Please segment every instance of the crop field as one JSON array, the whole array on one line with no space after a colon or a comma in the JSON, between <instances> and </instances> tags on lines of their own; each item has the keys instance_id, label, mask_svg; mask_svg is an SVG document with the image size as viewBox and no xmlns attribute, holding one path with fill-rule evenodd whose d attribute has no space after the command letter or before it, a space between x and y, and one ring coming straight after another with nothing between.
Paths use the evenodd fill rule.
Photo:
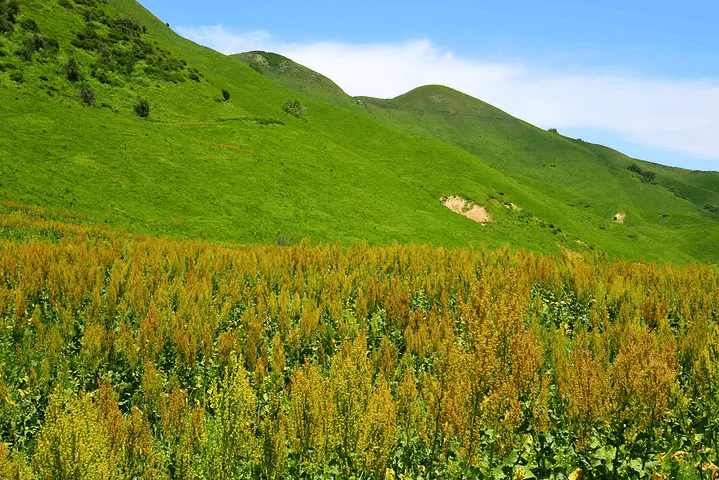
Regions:
<instances>
[{"instance_id":1,"label":"crop field","mask_svg":"<svg viewBox=\"0 0 719 480\"><path fill-rule=\"evenodd\" d=\"M134 0L0 0L0 479L354 479L373 480L506 479L718 479L719 466L719 173L664 167L529 124L475 98L442 86L423 86L393 99L348 96L331 80L275 53L256 52L227 56L185 40Z\"/></svg>"},{"instance_id":2,"label":"crop field","mask_svg":"<svg viewBox=\"0 0 719 480\"><path fill-rule=\"evenodd\" d=\"M8 205L0 220L0 476L7 478L422 478L715 478L719 437L719 268L706 265L679 267L610 259L604 254L541 256L521 251L435 248L427 246L310 245L286 246L219 244L140 237L99 227L78 216L52 214L42 209Z\"/></svg>"}]
</instances>

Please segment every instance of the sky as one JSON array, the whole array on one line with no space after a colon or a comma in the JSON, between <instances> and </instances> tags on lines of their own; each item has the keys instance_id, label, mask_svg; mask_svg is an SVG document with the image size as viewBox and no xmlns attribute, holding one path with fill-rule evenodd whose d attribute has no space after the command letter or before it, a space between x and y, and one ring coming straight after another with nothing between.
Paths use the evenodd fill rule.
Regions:
<instances>
[{"instance_id":1,"label":"sky","mask_svg":"<svg viewBox=\"0 0 719 480\"><path fill-rule=\"evenodd\" d=\"M320 0L239 2L222 0L139 0L147 8L184 37L226 54L257 50L277 52L334 80L347 94L391 98L425 84L441 84L465 92L541 128L556 128L564 135L610 146L633 157L690 169L719 171L719 34L715 26L719 13L719 1L559 1L489 0L478 2L373 0L342 2Z\"/></svg>"}]
</instances>

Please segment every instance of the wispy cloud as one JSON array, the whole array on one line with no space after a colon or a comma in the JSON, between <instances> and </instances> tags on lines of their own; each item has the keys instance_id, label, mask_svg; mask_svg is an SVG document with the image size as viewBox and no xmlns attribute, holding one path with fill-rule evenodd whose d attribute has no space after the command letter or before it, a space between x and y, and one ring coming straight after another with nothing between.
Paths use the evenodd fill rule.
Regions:
<instances>
[{"instance_id":1,"label":"wispy cloud","mask_svg":"<svg viewBox=\"0 0 719 480\"><path fill-rule=\"evenodd\" d=\"M492 63L460 58L450 52L443 51L426 38L394 44L350 44L330 41L305 44L284 42L263 31L240 33L229 31L221 26L177 28L179 33L197 42L224 53L234 53L250 50L268 50L282 54L332 79L349 94L391 98L425 84L443 84L481 99L533 124L546 128L589 128L613 133L626 141L657 150L668 150L706 161L699 165L719 171L719 82L704 79L692 81L652 78L643 78L614 74L574 73L533 69L520 62Z\"/></svg>"}]
</instances>

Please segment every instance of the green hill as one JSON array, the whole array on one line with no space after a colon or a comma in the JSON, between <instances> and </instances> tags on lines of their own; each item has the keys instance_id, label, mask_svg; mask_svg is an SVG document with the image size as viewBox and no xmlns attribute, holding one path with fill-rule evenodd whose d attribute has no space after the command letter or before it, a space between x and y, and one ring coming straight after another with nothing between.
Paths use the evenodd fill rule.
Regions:
<instances>
[{"instance_id":1,"label":"green hill","mask_svg":"<svg viewBox=\"0 0 719 480\"><path fill-rule=\"evenodd\" d=\"M330 81L265 53L269 67L261 74L239 61L182 39L134 0L25 0L4 19L0 42L0 195L9 210L17 203L85 214L89 220L143 234L240 242L296 242L307 236L313 242L428 243L450 247L480 243L492 248L505 244L542 253L595 249L619 256L681 262L719 259L711 240L717 232L719 216L667 190L673 186L682 196L712 203L713 177L701 177L705 183L656 167L658 185L638 181L638 174L603 158L599 148L536 129L485 104L474 114L497 117L482 139L471 138L464 145L441 133L446 118L458 120L455 139L461 138L464 115L442 115L441 111L464 111L442 98L439 104L426 92L452 93L465 104L478 101L440 87L428 87L391 101L348 98ZM442 198L459 195L484 207L494 221L481 225L444 207ZM135 111L142 98L148 100L150 111L145 119ZM287 100L297 100L304 115L292 116ZM295 72L293 82L278 83L283 72ZM623 225L612 220L618 211L628 214ZM399 102L397 108L381 108L381 102ZM434 102L439 113L429 112L427 101ZM505 132L505 138L492 138L494 132Z\"/></svg>"},{"instance_id":2,"label":"green hill","mask_svg":"<svg viewBox=\"0 0 719 480\"><path fill-rule=\"evenodd\" d=\"M365 109L354 99L348 95L337 85L333 81L321 74L299 64L286 57L275 53L259 51L254 51L230 55L249 66L259 73L288 89L315 99L319 100L348 109L356 113L366 114Z\"/></svg>"}]
</instances>

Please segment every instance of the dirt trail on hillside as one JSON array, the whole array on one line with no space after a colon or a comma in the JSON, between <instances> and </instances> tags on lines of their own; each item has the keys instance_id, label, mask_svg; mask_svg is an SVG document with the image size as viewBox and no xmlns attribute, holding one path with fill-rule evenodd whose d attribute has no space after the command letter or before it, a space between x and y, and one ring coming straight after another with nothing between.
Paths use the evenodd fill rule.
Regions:
<instances>
[{"instance_id":1,"label":"dirt trail on hillside","mask_svg":"<svg viewBox=\"0 0 719 480\"><path fill-rule=\"evenodd\" d=\"M483 224L493 221L492 217L484 207L473 203L459 196L451 196L444 199L442 204L454 212L462 215L478 223Z\"/></svg>"},{"instance_id":2,"label":"dirt trail on hillside","mask_svg":"<svg viewBox=\"0 0 719 480\"><path fill-rule=\"evenodd\" d=\"M617 212L613 219L616 223L623 223L626 217L626 213L624 212Z\"/></svg>"}]
</instances>

